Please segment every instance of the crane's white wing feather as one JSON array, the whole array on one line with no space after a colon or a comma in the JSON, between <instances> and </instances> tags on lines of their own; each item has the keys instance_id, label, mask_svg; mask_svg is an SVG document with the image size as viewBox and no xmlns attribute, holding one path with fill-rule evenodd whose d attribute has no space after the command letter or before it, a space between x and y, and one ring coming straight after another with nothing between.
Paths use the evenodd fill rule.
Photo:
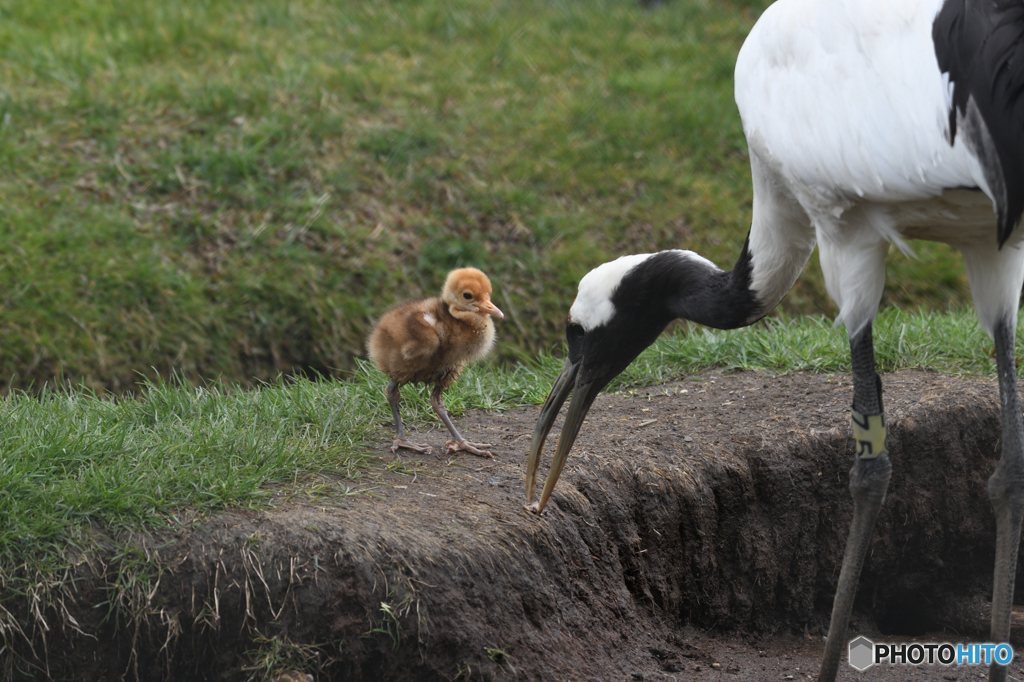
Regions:
<instances>
[{"instance_id":1,"label":"crane's white wing feather","mask_svg":"<svg viewBox=\"0 0 1024 682\"><path fill-rule=\"evenodd\" d=\"M848 202L860 200L894 202L927 198L953 187L979 187L987 191L980 168L958 139L953 147L948 142L949 84L938 68L931 37L932 23L942 0L780 0L765 11L741 49L736 66L736 97L749 145L786 180L792 190L812 213L815 203L822 211L841 212Z\"/></svg>"}]
</instances>

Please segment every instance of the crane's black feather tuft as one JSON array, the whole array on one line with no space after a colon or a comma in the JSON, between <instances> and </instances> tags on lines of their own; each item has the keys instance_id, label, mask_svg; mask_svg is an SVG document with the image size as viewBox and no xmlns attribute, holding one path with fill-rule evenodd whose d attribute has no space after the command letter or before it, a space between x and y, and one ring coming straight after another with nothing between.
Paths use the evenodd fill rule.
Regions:
<instances>
[{"instance_id":1,"label":"crane's black feather tuft","mask_svg":"<svg viewBox=\"0 0 1024 682\"><path fill-rule=\"evenodd\" d=\"M1024 3L1019 0L946 0L933 23L932 34L939 69L950 76L952 99L949 115L949 143L953 144L959 128L969 148L979 160L996 204L998 227L998 242L1001 247L1019 223L1024 212Z\"/></svg>"}]
</instances>

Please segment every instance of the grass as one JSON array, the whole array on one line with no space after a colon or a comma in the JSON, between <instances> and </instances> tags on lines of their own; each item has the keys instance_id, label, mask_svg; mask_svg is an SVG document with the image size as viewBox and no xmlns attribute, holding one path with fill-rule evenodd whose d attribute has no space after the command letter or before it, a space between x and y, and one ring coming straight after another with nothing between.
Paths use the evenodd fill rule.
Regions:
<instances>
[{"instance_id":1,"label":"grass","mask_svg":"<svg viewBox=\"0 0 1024 682\"><path fill-rule=\"evenodd\" d=\"M8 520L0 531L0 553L6 566L22 564L25 556L60 554L65 543L88 545L93 528L116 534L143 527L162 528L184 525L197 515L229 505L253 505L269 499L273 492L265 487L268 481L285 482L299 491L316 484L316 475L332 474L358 486L359 468L366 456L358 448L370 423L362 423L353 432L353 415L364 413L364 393L345 383L298 381L263 386L253 391L230 391L216 385L197 389L177 381L144 386L140 400L99 397L87 389L44 390L37 396L11 393L0 406L4 455L0 463L0 513Z\"/></svg>"},{"instance_id":2,"label":"grass","mask_svg":"<svg viewBox=\"0 0 1024 682\"><path fill-rule=\"evenodd\" d=\"M151 379L176 373L198 385L210 379L245 383L303 369L328 374L352 370L372 318L396 300L435 294L449 267L477 264L493 276L497 304L510 315L502 327L501 361L523 360L560 347L561 322L579 278L590 268L621 253L689 246L727 267L739 251L750 217L749 168L731 87L734 55L765 2L676 0L647 11L631 0L578 3L559 0L332 3L321 0L180 3L162 0L30 3L0 0L0 373L10 387L33 390L60 377L102 392L134 390L140 372ZM968 303L962 264L944 247L917 244L920 260L892 255L889 301L932 308ZM817 266L813 264L783 306L788 315L830 311Z\"/></svg>"},{"instance_id":3,"label":"grass","mask_svg":"<svg viewBox=\"0 0 1024 682\"><path fill-rule=\"evenodd\" d=\"M253 662L242 669L250 673L247 679L252 682L281 679L282 674L286 671L293 673L285 678L297 682L307 679L301 671L312 670L319 673L339 659L331 654L334 647L321 644L315 645L291 642L287 637L270 637L257 633L253 640L257 648L246 652L246 656Z\"/></svg>"},{"instance_id":4,"label":"grass","mask_svg":"<svg viewBox=\"0 0 1024 682\"><path fill-rule=\"evenodd\" d=\"M753 326L734 331L720 331L696 326L687 334L667 335L642 355L613 383L611 387L645 385L677 378L685 374L712 367L782 371L849 372L849 346L844 327L835 328L831 319L818 316L784 317L768 318ZM908 313L892 306L881 313L874 326L875 356L879 371L893 371L906 368L922 368L957 374L992 374L995 370L992 341L979 327L973 310L961 310L938 314L920 310Z\"/></svg>"}]
</instances>

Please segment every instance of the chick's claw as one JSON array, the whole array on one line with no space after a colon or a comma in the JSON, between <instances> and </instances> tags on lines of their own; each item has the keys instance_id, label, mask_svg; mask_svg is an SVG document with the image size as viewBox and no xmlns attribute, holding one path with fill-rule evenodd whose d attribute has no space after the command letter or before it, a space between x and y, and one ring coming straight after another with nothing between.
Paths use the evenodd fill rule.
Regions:
<instances>
[{"instance_id":1,"label":"chick's claw","mask_svg":"<svg viewBox=\"0 0 1024 682\"><path fill-rule=\"evenodd\" d=\"M398 448L406 448L424 454L432 454L432 447L424 443L418 443L405 439L395 439L391 448L392 453L397 453Z\"/></svg>"},{"instance_id":2,"label":"chick's claw","mask_svg":"<svg viewBox=\"0 0 1024 682\"><path fill-rule=\"evenodd\" d=\"M464 439L459 441L451 440L446 442L447 452L450 454L460 451L465 451L482 457L493 458L492 452L483 448L491 448L492 444L473 443Z\"/></svg>"}]
</instances>

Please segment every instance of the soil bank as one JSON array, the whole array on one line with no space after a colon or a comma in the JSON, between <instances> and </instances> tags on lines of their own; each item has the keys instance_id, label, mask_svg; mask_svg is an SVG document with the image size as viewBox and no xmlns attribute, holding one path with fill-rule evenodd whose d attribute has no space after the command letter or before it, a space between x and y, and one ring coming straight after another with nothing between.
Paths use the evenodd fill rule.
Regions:
<instances>
[{"instance_id":1,"label":"soil bank","mask_svg":"<svg viewBox=\"0 0 1024 682\"><path fill-rule=\"evenodd\" d=\"M36 618L29 603L8 601L26 636L9 636L3 672L15 679L101 680L130 679L263 680L294 666L321 680L540 679L544 680L805 679L816 673L852 510L847 484L853 449L849 428L850 378L839 375L708 372L680 382L597 399L546 513L542 518L523 510L526 456L539 408L466 414L455 421L468 439L493 443L495 457L391 454L389 424L380 429L380 485L368 494L282 500L270 511L225 510L186 532L136 540L149 580L136 590L124 589L126 562L110 557L82 561L68 597ZM904 370L883 377L893 475L862 577L852 630L885 641L986 641L984 613L991 588L995 527L985 488L999 453L998 393L994 380ZM981 667L842 669L840 679L975 679ZM431 429L410 434L442 453L446 431ZM555 436L544 453L543 478Z\"/></svg>"}]
</instances>

